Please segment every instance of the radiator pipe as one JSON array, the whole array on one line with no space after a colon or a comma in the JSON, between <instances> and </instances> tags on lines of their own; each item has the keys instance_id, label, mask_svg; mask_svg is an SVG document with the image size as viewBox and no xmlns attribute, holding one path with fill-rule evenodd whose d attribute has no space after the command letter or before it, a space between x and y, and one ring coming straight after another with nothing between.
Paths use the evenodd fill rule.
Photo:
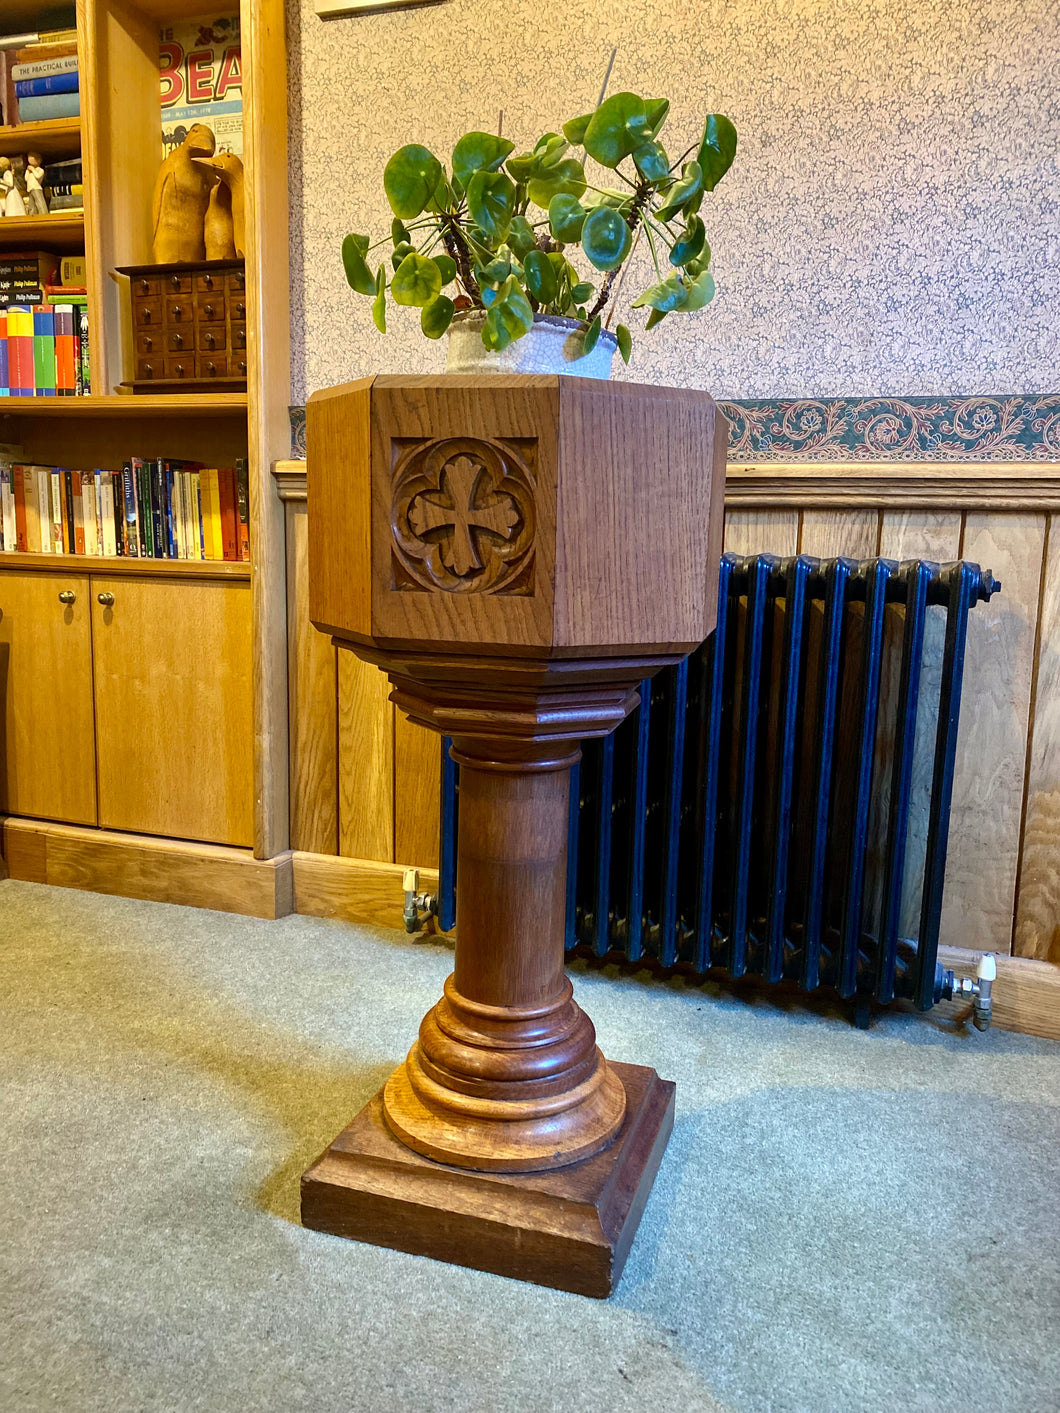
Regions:
<instances>
[{"instance_id":1,"label":"radiator pipe","mask_svg":"<svg viewBox=\"0 0 1060 1413\"><path fill-rule=\"evenodd\" d=\"M975 1028L982 1032L990 1029L992 1022L992 986L997 974L995 954L986 953L979 960L976 978L966 976L956 977L952 970L945 970L939 966L936 970L936 1001L953 998L972 1000L972 1020Z\"/></svg>"}]
</instances>

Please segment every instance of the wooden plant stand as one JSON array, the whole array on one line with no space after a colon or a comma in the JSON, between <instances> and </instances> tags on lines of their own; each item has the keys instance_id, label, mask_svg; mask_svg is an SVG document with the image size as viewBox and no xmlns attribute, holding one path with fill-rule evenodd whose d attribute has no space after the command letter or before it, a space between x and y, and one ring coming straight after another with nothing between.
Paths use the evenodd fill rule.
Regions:
<instances>
[{"instance_id":1,"label":"wooden plant stand","mask_svg":"<svg viewBox=\"0 0 1060 1413\"><path fill-rule=\"evenodd\" d=\"M575 1002L563 968L570 771L583 738L606 735L637 705L637 683L691 651L713 627L726 443L723 419L705 393L552 377L378 377L317 394L308 407L311 618L318 627L389 674L394 702L415 721L451 737L461 768L456 967L402 1066L303 1177L302 1221L318 1229L596 1296L612 1293L673 1125L673 1086L645 1067L610 1063L597 1048L593 1024Z\"/></svg>"}]
</instances>

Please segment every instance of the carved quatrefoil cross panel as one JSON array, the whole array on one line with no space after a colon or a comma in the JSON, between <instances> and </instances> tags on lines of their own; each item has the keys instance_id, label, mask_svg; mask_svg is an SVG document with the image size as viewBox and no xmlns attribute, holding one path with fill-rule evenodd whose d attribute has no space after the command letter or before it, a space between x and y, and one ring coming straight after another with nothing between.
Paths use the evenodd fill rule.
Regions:
<instances>
[{"instance_id":1,"label":"carved quatrefoil cross panel","mask_svg":"<svg viewBox=\"0 0 1060 1413\"><path fill-rule=\"evenodd\" d=\"M451 438L429 442L393 439L393 487L391 514L394 584L397 589L453 592L532 595L536 522L534 468L537 440Z\"/></svg>"}]
</instances>

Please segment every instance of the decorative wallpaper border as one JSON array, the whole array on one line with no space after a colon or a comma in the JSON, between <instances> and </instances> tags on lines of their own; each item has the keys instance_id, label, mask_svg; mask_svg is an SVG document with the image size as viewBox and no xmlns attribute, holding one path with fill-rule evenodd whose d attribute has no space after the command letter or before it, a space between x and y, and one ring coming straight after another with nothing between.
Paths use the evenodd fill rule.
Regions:
<instances>
[{"instance_id":1,"label":"decorative wallpaper border","mask_svg":"<svg viewBox=\"0 0 1060 1413\"><path fill-rule=\"evenodd\" d=\"M739 400L718 402L730 422L730 461L736 463L790 462L916 461L1031 462L1060 461L1060 394L1007 396ZM290 407L293 458L305 458L305 408Z\"/></svg>"}]
</instances>

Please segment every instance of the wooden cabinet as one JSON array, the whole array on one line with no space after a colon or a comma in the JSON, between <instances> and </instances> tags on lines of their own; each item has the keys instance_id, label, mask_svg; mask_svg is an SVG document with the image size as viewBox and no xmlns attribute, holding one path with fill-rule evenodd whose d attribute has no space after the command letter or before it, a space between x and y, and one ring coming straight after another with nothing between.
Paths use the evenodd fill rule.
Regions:
<instances>
[{"instance_id":1,"label":"wooden cabinet","mask_svg":"<svg viewBox=\"0 0 1060 1413\"><path fill-rule=\"evenodd\" d=\"M123 576L93 577L91 602L99 779L99 823L102 827L241 845L253 844L253 725L251 671L251 593L249 583L145 581Z\"/></svg>"},{"instance_id":2,"label":"wooden cabinet","mask_svg":"<svg viewBox=\"0 0 1060 1413\"><path fill-rule=\"evenodd\" d=\"M253 721L250 581L141 578L128 574L92 575L9 570L0 570L0 698L3 708L0 748L0 813L241 846L253 845Z\"/></svg>"},{"instance_id":3,"label":"wooden cabinet","mask_svg":"<svg viewBox=\"0 0 1060 1413\"><path fill-rule=\"evenodd\" d=\"M0 577L0 722L0 812L89 824L96 824L96 780L93 732L92 657L88 575L4 572Z\"/></svg>"}]
</instances>

